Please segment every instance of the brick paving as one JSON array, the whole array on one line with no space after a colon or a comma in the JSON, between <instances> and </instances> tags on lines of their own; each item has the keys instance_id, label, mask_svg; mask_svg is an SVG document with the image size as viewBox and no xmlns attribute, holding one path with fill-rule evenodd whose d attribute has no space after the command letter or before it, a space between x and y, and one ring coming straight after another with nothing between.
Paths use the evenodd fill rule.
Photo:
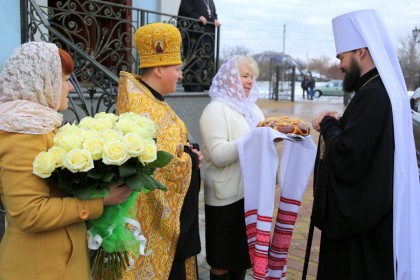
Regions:
<instances>
[{"instance_id":1,"label":"brick paving","mask_svg":"<svg viewBox=\"0 0 420 280\"><path fill-rule=\"evenodd\" d=\"M287 115L301 118L310 125L310 123L315 114L323 110L335 110L341 115L345 108L341 98L328 98L322 97L312 101L305 99L298 99L294 102L261 99L257 102L259 106L263 111L266 117L282 115ZM301 279L310 220L310 216L312 208L312 200L313 196L312 189L313 180L312 175L306 191L304 194L293 234L288 256L287 271L287 280L294 280ZM203 195L201 192L200 205L200 227L203 249L199 256L199 280L209 280L209 267L205 261L204 232L204 204ZM320 232L315 228L307 277L307 280L316 279L317 266L319 249ZM312 130L311 135L312 139L317 143L319 133ZM246 279L252 279L252 270L248 270ZM278 150L281 155L282 146L280 143ZM275 195L279 197L279 186Z\"/></svg>"}]
</instances>

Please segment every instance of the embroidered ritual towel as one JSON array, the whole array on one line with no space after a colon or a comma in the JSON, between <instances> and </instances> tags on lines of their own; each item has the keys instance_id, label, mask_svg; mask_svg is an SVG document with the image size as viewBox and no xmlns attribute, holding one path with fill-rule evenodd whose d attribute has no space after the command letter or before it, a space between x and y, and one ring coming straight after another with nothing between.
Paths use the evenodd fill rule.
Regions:
<instances>
[{"instance_id":1,"label":"embroidered ritual towel","mask_svg":"<svg viewBox=\"0 0 420 280\"><path fill-rule=\"evenodd\" d=\"M254 129L237 141L239 157L244 184L245 202L245 217L247 228L248 245L253 269L254 279L285 279L286 272L287 254L301 199L309 180L316 154L316 147L310 136L299 142L289 141L286 135L267 127ZM280 173L281 177L281 195L273 238L270 238L272 219L274 213L276 176L278 161L276 146L274 142L274 138L284 138L284 149L281 161Z\"/></svg>"}]
</instances>

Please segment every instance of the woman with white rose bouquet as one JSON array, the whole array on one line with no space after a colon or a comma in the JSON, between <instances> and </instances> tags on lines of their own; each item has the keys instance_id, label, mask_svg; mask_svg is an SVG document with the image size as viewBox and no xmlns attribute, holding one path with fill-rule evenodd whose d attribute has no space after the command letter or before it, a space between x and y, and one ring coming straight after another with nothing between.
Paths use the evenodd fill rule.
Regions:
<instances>
[{"instance_id":1,"label":"woman with white rose bouquet","mask_svg":"<svg viewBox=\"0 0 420 280\"><path fill-rule=\"evenodd\" d=\"M83 199L103 197L107 195L110 187L116 184L126 184L133 192L128 200L120 205L111 206L106 208L104 213L99 219L88 221L88 245L90 249L97 251L93 267L94 278L104 278L113 279L121 276L121 271L128 267L128 251L137 257L146 254L145 250L146 240L141 233L140 226L131 213L136 213L135 202L139 191L146 192L157 189L166 190L163 185L151 177L155 169L165 166L172 157L169 153L158 151L155 140L157 127L149 118L143 117L135 113L124 113L118 117L111 113L99 113L92 117L88 116L81 120L79 125L67 124L60 128L54 138L54 144L48 151L40 153L34 160L34 174L49 179L68 194Z\"/></svg>"},{"instance_id":2,"label":"woman with white rose bouquet","mask_svg":"<svg viewBox=\"0 0 420 280\"><path fill-rule=\"evenodd\" d=\"M89 256L86 244L86 220L99 218L103 212L104 205L112 205L124 202L131 191L127 186L112 187L107 197L84 200L74 197L69 197L55 185L33 174L33 160L40 152L48 150L53 144L53 138L62 121L62 115L56 111L66 109L68 104L67 95L74 88L68 79L75 66L69 54L50 43L40 42L29 42L17 47L6 63L0 75L0 197L6 211L7 228L0 244L0 279L33 279L36 275L39 279L86 280L90 278ZM59 158L60 150L53 153Z\"/></svg>"}]
</instances>

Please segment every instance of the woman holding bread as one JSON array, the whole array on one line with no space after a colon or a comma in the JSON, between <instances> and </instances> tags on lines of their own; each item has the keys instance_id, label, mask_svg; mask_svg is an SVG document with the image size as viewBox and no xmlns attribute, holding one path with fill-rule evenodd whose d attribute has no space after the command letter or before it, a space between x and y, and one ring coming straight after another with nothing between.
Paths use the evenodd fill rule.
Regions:
<instances>
[{"instance_id":1,"label":"woman holding bread","mask_svg":"<svg viewBox=\"0 0 420 280\"><path fill-rule=\"evenodd\" d=\"M211 266L210 279L244 279L247 269L251 267L248 249L244 213L244 197L243 184L236 141L264 119L264 115L256 104L258 93L255 82L259 72L258 66L253 58L246 56L235 56L222 65L212 82L209 92L211 101L204 110L200 119L200 126L204 145L205 171L204 185L206 226L206 246L207 262Z\"/></svg>"}]
</instances>

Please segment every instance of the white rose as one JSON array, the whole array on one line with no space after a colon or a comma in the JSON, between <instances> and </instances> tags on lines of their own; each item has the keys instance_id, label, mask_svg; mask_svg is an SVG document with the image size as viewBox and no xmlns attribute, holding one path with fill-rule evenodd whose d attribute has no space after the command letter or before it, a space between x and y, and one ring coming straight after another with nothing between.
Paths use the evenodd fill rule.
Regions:
<instances>
[{"instance_id":1,"label":"white rose","mask_svg":"<svg viewBox=\"0 0 420 280\"><path fill-rule=\"evenodd\" d=\"M106 142L103 149L102 161L106 164L109 165L117 165L119 166L123 164L130 158L127 150L121 141L117 140L111 140L107 142Z\"/></svg>"},{"instance_id":2,"label":"white rose","mask_svg":"<svg viewBox=\"0 0 420 280\"><path fill-rule=\"evenodd\" d=\"M128 133L123 137L122 141L128 152L131 157L137 157L141 155L143 153L144 149L144 142L141 136L137 134L133 133Z\"/></svg>"},{"instance_id":3,"label":"white rose","mask_svg":"<svg viewBox=\"0 0 420 280\"><path fill-rule=\"evenodd\" d=\"M149 138L144 140L144 150L141 156L139 156L139 160L144 163L147 163L155 161L157 158L157 147L156 142L152 139Z\"/></svg>"},{"instance_id":4,"label":"white rose","mask_svg":"<svg viewBox=\"0 0 420 280\"><path fill-rule=\"evenodd\" d=\"M84 149L73 149L67 153L66 157L63 164L65 168L69 170L74 173L79 172L86 172L95 167L90 152Z\"/></svg>"},{"instance_id":5,"label":"white rose","mask_svg":"<svg viewBox=\"0 0 420 280\"><path fill-rule=\"evenodd\" d=\"M115 114L111 113L101 112L99 113L98 113L93 117L96 119L109 119L111 121L112 125L116 125L115 124L118 119L118 118Z\"/></svg>"},{"instance_id":6,"label":"white rose","mask_svg":"<svg viewBox=\"0 0 420 280\"><path fill-rule=\"evenodd\" d=\"M65 149L59 146L52 146L48 151L49 154L51 154L55 162L55 167L62 167L67 153Z\"/></svg>"},{"instance_id":7,"label":"white rose","mask_svg":"<svg viewBox=\"0 0 420 280\"><path fill-rule=\"evenodd\" d=\"M135 132L139 132L143 138L154 138L156 137L157 129L157 125L150 119L145 117L139 116L137 123L138 125L134 131Z\"/></svg>"},{"instance_id":8,"label":"white rose","mask_svg":"<svg viewBox=\"0 0 420 280\"><path fill-rule=\"evenodd\" d=\"M99 132L94 129L82 129L82 133L83 139L86 139L94 137L99 137Z\"/></svg>"},{"instance_id":9,"label":"white rose","mask_svg":"<svg viewBox=\"0 0 420 280\"><path fill-rule=\"evenodd\" d=\"M93 121L92 128L96 129L98 131L102 131L107 129L111 129L113 126L112 120L107 118L94 118Z\"/></svg>"},{"instance_id":10,"label":"white rose","mask_svg":"<svg viewBox=\"0 0 420 280\"><path fill-rule=\"evenodd\" d=\"M94 122L94 118L93 118L89 116L85 117L79 122L79 127L88 129L92 129L93 127Z\"/></svg>"},{"instance_id":11,"label":"white rose","mask_svg":"<svg viewBox=\"0 0 420 280\"><path fill-rule=\"evenodd\" d=\"M50 177L52 173L55 169L55 161L52 154L51 154L44 151L38 154L34 160L33 165L33 174L34 174L42 178L46 178Z\"/></svg>"},{"instance_id":12,"label":"white rose","mask_svg":"<svg viewBox=\"0 0 420 280\"><path fill-rule=\"evenodd\" d=\"M97 137L90 137L92 138L85 139L85 140L83 143L83 148L89 151L91 155L93 160L98 160L102 158L103 144L101 138Z\"/></svg>"},{"instance_id":13,"label":"white rose","mask_svg":"<svg viewBox=\"0 0 420 280\"><path fill-rule=\"evenodd\" d=\"M117 128L121 130L126 134L132 132L138 133L144 138L156 138L157 126L150 118L142 116L136 113L132 112L128 112L120 115L119 119L116 125Z\"/></svg>"},{"instance_id":14,"label":"white rose","mask_svg":"<svg viewBox=\"0 0 420 280\"><path fill-rule=\"evenodd\" d=\"M130 119L134 121L140 116L140 115L134 112L126 112L119 115L119 120Z\"/></svg>"},{"instance_id":15,"label":"white rose","mask_svg":"<svg viewBox=\"0 0 420 280\"><path fill-rule=\"evenodd\" d=\"M120 118L116 124L116 128L121 131L125 134L133 132L133 130L136 126L137 125L136 122L131 119L126 117L127 118Z\"/></svg>"},{"instance_id":16,"label":"white rose","mask_svg":"<svg viewBox=\"0 0 420 280\"><path fill-rule=\"evenodd\" d=\"M66 124L60 127L57 132L62 132L70 130L77 128L78 127L74 124L66 123Z\"/></svg>"},{"instance_id":17,"label":"white rose","mask_svg":"<svg viewBox=\"0 0 420 280\"><path fill-rule=\"evenodd\" d=\"M107 142L111 140L118 140L122 139L123 135L122 131L111 129L107 129L100 132L100 137L104 140L102 141Z\"/></svg>"},{"instance_id":18,"label":"white rose","mask_svg":"<svg viewBox=\"0 0 420 280\"><path fill-rule=\"evenodd\" d=\"M70 128L63 131L58 131L58 132L54 137L54 144L63 148L67 151L68 151L75 148L81 148L83 141L84 136L83 138L82 130L79 128L75 126L75 127Z\"/></svg>"}]
</instances>

